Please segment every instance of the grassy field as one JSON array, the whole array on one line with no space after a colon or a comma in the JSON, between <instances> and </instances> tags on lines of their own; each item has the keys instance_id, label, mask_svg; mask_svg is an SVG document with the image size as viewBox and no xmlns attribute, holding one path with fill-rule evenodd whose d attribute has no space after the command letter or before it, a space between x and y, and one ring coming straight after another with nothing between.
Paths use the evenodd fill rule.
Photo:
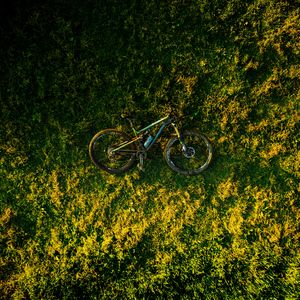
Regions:
<instances>
[{"instance_id":1,"label":"grassy field","mask_svg":"<svg viewBox=\"0 0 300 300\"><path fill-rule=\"evenodd\" d=\"M296 1L257 0L129 1L16 1L4 11L1 20L0 121L0 294L2 299L179 299L300 299L300 208L299 195L300 155L297 145L299 141L299 87L300 11ZM164 137L146 162L144 174L135 169L123 176L113 176L100 171L93 166L88 156L88 143L94 134L104 128L119 127L127 131L129 126L119 117L124 110L135 112L137 128L164 116L172 105L185 118L181 125L187 128L197 127L211 139L214 149L214 158L211 166L198 177L185 177L172 172L163 161L162 150L168 137Z\"/></svg>"}]
</instances>

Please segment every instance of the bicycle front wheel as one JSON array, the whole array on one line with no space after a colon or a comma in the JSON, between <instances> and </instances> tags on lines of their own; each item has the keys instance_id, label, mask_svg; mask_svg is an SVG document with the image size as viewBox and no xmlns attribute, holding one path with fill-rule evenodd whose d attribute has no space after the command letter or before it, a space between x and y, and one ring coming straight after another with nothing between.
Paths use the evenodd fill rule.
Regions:
<instances>
[{"instance_id":1,"label":"bicycle front wheel","mask_svg":"<svg viewBox=\"0 0 300 300\"><path fill-rule=\"evenodd\" d=\"M97 133L91 140L89 144L89 154L92 161L97 167L110 173L115 174L120 174L125 172L129 170L133 165L135 161L136 146L132 143L122 148L118 152L113 150L127 143L126 142L131 140L125 133L114 129L107 129Z\"/></svg>"},{"instance_id":2,"label":"bicycle front wheel","mask_svg":"<svg viewBox=\"0 0 300 300\"><path fill-rule=\"evenodd\" d=\"M212 148L211 144L205 136L194 130L192 130L183 132L183 139L186 146L185 152L177 136L169 140L165 150L165 158L168 165L171 169L181 174L186 175L198 175L208 167L212 159Z\"/></svg>"}]
</instances>

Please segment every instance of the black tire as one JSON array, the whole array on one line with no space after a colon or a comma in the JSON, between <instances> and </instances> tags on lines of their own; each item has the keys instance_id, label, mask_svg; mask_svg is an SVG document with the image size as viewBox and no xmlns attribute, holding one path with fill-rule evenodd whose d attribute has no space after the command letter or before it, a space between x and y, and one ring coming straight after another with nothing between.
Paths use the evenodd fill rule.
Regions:
<instances>
[{"instance_id":1,"label":"black tire","mask_svg":"<svg viewBox=\"0 0 300 300\"><path fill-rule=\"evenodd\" d=\"M91 140L89 144L89 154L92 161L97 167L110 173L115 174L121 174L127 171L134 165L136 156L135 153L131 153L123 155L117 153L115 154L108 154L111 147L121 144L123 142L131 140L125 133L114 129L107 129L97 133ZM136 146L132 143L125 148L131 150L136 150Z\"/></svg>"},{"instance_id":2,"label":"black tire","mask_svg":"<svg viewBox=\"0 0 300 300\"><path fill-rule=\"evenodd\" d=\"M167 163L170 168L175 171L181 174L186 175L198 175L208 167L212 159L212 145L206 137L195 130L184 131L183 136L184 142L187 147L187 151L184 153L181 145L179 141L178 137L174 137L169 140L166 146L164 155Z\"/></svg>"}]
</instances>

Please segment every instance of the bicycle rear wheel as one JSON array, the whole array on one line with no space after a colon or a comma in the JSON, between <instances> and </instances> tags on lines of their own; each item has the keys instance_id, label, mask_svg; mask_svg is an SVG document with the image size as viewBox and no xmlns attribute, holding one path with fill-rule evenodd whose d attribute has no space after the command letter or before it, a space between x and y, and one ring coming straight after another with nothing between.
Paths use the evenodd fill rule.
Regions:
<instances>
[{"instance_id":1,"label":"bicycle rear wheel","mask_svg":"<svg viewBox=\"0 0 300 300\"><path fill-rule=\"evenodd\" d=\"M97 133L91 140L89 144L89 154L92 161L97 167L110 173L115 174L119 174L123 173L127 171L134 165L135 160L136 146L132 143L123 148L118 151L112 151L116 148L123 143L131 139L123 132L113 129L107 129Z\"/></svg>"},{"instance_id":2,"label":"bicycle rear wheel","mask_svg":"<svg viewBox=\"0 0 300 300\"><path fill-rule=\"evenodd\" d=\"M212 159L212 147L210 143L206 137L198 132L194 130L190 130L183 133L184 142L187 148L185 152L177 136L169 140L165 150L165 158L167 163L171 169L181 174L186 175L198 175L208 167Z\"/></svg>"}]
</instances>

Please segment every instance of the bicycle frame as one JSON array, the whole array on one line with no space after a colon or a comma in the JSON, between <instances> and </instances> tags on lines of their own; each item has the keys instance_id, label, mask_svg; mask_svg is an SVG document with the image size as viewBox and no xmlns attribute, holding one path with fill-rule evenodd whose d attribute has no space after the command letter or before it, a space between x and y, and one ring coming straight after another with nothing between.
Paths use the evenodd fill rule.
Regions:
<instances>
[{"instance_id":1,"label":"bicycle frame","mask_svg":"<svg viewBox=\"0 0 300 300\"><path fill-rule=\"evenodd\" d=\"M139 140L141 140L141 138L140 134L150 129L156 125L160 123L163 123L148 147L145 149L143 149L143 151L147 151L154 145L157 140L161 135L163 131L168 125L172 124L179 139L183 146L184 147L185 147L182 141L180 133L175 123L173 123L173 122L169 116L167 116L155 122L154 122L147 126L137 131L132 126L135 136L132 140L123 142L116 148L111 150L112 152L125 153L131 154L136 152L136 150L122 149L129 145Z\"/></svg>"}]
</instances>

